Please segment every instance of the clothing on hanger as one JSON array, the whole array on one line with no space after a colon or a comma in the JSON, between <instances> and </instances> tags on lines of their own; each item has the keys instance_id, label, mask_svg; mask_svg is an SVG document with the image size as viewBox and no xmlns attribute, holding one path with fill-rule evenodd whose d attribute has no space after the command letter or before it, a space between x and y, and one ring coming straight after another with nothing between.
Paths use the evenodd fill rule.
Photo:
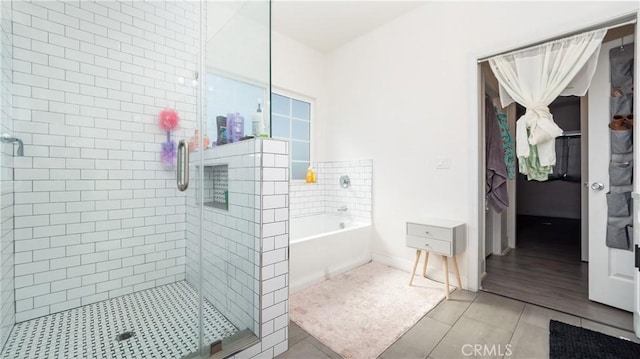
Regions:
<instances>
[{"instance_id":1,"label":"clothing on hanger","mask_svg":"<svg viewBox=\"0 0 640 359\"><path fill-rule=\"evenodd\" d=\"M494 104L494 109L496 114L501 136L503 142L504 156L504 161L507 171L507 179L511 180L515 179L516 175L515 146L510 132L506 114L502 112L499 107L495 106L497 100L498 104L500 100L496 98L493 102Z\"/></svg>"},{"instance_id":2,"label":"clothing on hanger","mask_svg":"<svg viewBox=\"0 0 640 359\"><path fill-rule=\"evenodd\" d=\"M498 119L490 99L487 97L485 100L485 117L486 139L486 196L488 204L499 213L500 213L509 206L509 202L507 188L507 169L504 160L504 153L503 142L498 123Z\"/></svg>"}]
</instances>

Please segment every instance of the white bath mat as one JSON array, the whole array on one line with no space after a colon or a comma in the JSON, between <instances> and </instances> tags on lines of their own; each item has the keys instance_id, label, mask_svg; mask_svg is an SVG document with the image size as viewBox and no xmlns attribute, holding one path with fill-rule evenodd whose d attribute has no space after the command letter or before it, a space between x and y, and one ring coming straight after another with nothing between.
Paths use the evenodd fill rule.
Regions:
<instances>
[{"instance_id":1,"label":"white bath mat","mask_svg":"<svg viewBox=\"0 0 640 359\"><path fill-rule=\"evenodd\" d=\"M290 299L290 315L292 320L320 341L345 358L362 359L376 358L445 297L443 285L416 275L412 286L408 285L410 274L375 262L371 262L348 272L293 294Z\"/></svg>"}]
</instances>

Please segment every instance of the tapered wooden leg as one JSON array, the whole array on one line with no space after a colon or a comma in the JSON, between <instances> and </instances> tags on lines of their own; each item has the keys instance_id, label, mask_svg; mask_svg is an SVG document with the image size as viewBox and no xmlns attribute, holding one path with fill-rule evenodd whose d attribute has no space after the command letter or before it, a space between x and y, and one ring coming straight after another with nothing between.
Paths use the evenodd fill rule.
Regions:
<instances>
[{"instance_id":1,"label":"tapered wooden leg","mask_svg":"<svg viewBox=\"0 0 640 359\"><path fill-rule=\"evenodd\" d=\"M449 280L448 265L448 261L446 256L442 256L443 265L444 277L445 283L445 287L446 299L449 299Z\"/></svg>"},{"instance_id":2,"label":"tapered wooden leg","mask_svg":"<svg viewBox=\"0 0 640 359\"><path fill-rule=\"evenodd\" d=\"M418 263L420 258L421 252L422 251L418 249L417 251L416 249L416 256L415 260L411 274L411 279L410 277L409 285L411 286L413 281Z\"/></svg>"},{"instance_id":3,"label":"tapered wooden leg","mask_svg":"<svg viewBox=\"0 0 640 359\"><path fill-rule=\"evenodd\" d=\"M423 277L427 277L426 273L427 269L427 267L429 256L429 252L427 251L425 251L425 259L423 267Z\"/></svg>"},{"instance_id":4,"label":"tapered wooden leg","mask_svg":"<svg viewBox=\"0 0 640 359\"><path fill-rule=\"evenodd\" d=\"M462 285L458 267L457 260L455 256L452 257L453 260L454 268L456 276L458 287L458 289L462 289Z\"/></svg>"}]
</instances>

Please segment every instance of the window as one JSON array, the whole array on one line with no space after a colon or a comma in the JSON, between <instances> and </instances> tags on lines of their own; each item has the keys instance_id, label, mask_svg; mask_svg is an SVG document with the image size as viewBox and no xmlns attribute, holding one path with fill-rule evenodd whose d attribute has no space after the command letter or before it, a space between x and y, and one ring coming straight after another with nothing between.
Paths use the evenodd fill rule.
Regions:
<instances>
[{"instance_id":1,"label":"window","mask_svg":"<svg viewBox=\"0 0 640 359\"><path fill-rule=\"evenodd\" d=\"M257 111L258 105L262 106L264 97L269 94L265 88L258 85L219 75L212 73L208 73L206 79L207 88L206 105L206 127L204 133L207 134L211 143L217 142L218 138L217 121L218 117L225 117L225 120L231 114L238 114L242 119L243 126L239 138L248 135L253 135L253 116ZM230 143L229 138L226 143Z\"/></svg>"},{"instance_id":2,"label":"window","mask_svg":"<svg viewBox=\"0 0 640 359\"><path fill-rule=\"evenodd\" d=\"M310 127L311 107L310 103L293 98L278 94L272 93L272 122L271 134L273 138L288 140L290 141L290 158L291 164L290 169L291 180L305 179L307 169L310 164Z\"/></svg>"}]
</instances>

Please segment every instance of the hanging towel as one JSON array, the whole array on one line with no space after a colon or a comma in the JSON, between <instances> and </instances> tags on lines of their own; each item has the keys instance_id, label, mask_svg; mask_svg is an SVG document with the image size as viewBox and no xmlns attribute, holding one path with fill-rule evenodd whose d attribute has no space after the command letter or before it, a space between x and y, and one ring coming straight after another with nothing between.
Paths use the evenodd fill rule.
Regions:
<instances>
[{"instance_id":1,"label":"hanging towel","mask_svg":"<svg viewBox=\"0 0 640 359\"><path fill-rule=\"evenodd\" d=\"M504 160L507 172L507 178L511 180L515 179L516 172L515 163L515 153L513 140L511 135L509 131L509 127L506 114L496 107L494 107L497 117L500 130L500 134L502 139L504 152Z\"/></svg>"},{"instance_id":2,"label":"hanging towel","mask_svg":"<svg viewBox=\"0 0 640 359\"><path fill-rule=\"evenodd\" d=\"M504 149L497 117L490 99L487 97L485 100L485 115L486 137L486 194L488 203L496 212L500 213L509 206L507 187L507 169L504 160Z\"/></svg>"}]
</instances>

